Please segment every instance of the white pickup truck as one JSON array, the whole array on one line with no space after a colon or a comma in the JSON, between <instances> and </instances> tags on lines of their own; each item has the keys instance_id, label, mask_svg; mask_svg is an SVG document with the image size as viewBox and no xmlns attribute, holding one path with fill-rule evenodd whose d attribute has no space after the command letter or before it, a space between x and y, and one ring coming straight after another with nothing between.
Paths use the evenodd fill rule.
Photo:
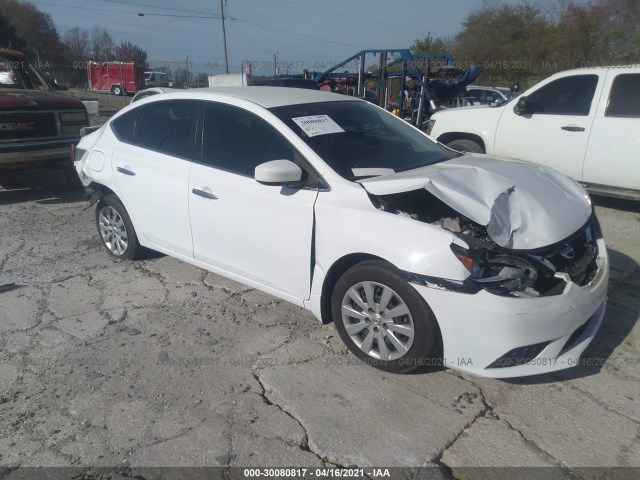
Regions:
<instances>
[{"instance_id":1,"label":"white pickup truck","mask_svg":"<svg viewBox=\"0 0 640 480\"><path fill-rule=\"evenodd\" d=\"M430 119L428 132L433 138L455 150L482 153L523 160L550 166L582 183L592 193L640 200L640 66L628 66L569 70L555 74L532 87L520 96L501 104L484 107L457 108L435 113Z\"/></svg>"}]
</instances>

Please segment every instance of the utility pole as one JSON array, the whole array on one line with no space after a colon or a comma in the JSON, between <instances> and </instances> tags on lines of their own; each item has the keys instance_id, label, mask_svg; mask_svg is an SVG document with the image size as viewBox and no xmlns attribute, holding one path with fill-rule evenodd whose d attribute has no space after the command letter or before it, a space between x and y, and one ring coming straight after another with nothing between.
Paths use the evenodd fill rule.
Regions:
<instances>
[{"instance_id":1,"label":"utility pole","mask_svg":"<svg viewBox=\"0 0 640 480\"><path fill-rule=\"evenodd\" d=\"M227 0L220 0L221 17L222 23L223 41L224 47L225 69L225 73L229 73L228 63L227 50L226 36L225 25L224 8L224 4Z\"/></svg>"}]
</instances>

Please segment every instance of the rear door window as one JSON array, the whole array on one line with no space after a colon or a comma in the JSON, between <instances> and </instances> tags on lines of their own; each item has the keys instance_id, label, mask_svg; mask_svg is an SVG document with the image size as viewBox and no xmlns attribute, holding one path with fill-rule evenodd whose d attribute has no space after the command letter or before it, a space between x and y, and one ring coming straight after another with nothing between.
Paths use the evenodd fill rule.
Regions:
<instances>
[{"instance_id":1,"label":"rear door window","mask_svg":"<svg viewBox=\"0 0 640 480\"><path fill-rule=\"evenodd\" d=\"M200 103L196 101L161 101L144 106L138 119L135 134L134 143L138 146L176 157L192 160L196 160L196 154L198 150L196 138L198 116L200 108Z\"/></svg>"},{"instance_id":2,"label":"rear door window","mask_svg":"<svg viewBox=\"0 0 640 480\"><path fill-rule=\"evenodd\" d=\"M625 117L640 118L640 74L618 74L614 80L612 86L608 104L606 111L605 116L610 117Z\"/></svg>"}]
</instances>

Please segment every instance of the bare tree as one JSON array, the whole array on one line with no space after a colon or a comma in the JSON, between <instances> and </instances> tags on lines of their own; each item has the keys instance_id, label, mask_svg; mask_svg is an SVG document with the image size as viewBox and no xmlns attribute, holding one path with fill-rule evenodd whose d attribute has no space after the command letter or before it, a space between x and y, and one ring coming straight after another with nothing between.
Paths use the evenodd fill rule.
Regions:
<instances>
[{"instance_id":1,"label":"bare tree","mask_svg":"<svg viewBox=\"0 0 640 480\"><path fill-rule=\"evenodd\" d=\"M95 25L92 31L90 41L91 47L91 51L94 61L107 61L112 59L113 53L113 41L110 35L102 25Z\"/></svg>"},{"instance_id":2,"label":"bare tree","mask_svg":"<svg viewBox=\"0 0 640 480\"><path fill-rule=\"evenodd\" d=\"M115 47L114 46L113 52L115 60L126 62L132 62L144 66L146 70L148 66L147 61L147 52L138 46L129 41L125 40Z\"/></svg>"},{"instance_id":3,"label":"bare tree","mask_svg":"<svg viewBox=\"0 0 640 480\"><path fill-rule=\"evenodd\" d=\"M66 31L63 36L63 42L67 50L67 54L69 59L74 62L82 62L88 59L90 55L90 48L89 35L88 30L75 27Z\"/></svg>"}]
</instances>

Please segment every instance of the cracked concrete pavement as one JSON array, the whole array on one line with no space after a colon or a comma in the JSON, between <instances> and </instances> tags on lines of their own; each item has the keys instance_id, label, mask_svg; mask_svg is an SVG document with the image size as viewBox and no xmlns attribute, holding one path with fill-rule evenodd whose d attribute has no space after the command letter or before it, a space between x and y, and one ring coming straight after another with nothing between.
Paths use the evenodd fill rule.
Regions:
<instances>
[{"instance_id":1,"label":"cracked concrete pavement","mask_svg":"<svg viewBox=\"0 0 640 480\"><path fill-rule=\"evenodd\" d=\"M332 325L321 326L308 312L255 290L160 254L135 262L113 261L100 247L94 222L94 208L86 210L82 193L67 188L60 174L43 171L2 175L0 181L0 477L13 478L17 466L103 467L154 479L144 468L170 466L381 466L423 467L438 478L495 478L501 471L491 467L533 467L537 469L507 470L509 478L526 478L533 470L543 478L604 478L608 472L594 467L640 467L640 328L636 325L640 309L640 207L631 203L600 199L597 209L611 254L612 276L607 314L600 331L578 367L551 375L508 381L489 380L440 369L428 369L409 375L390 375L362 364L346 351ZM639 470L620 469L614 474L638 479Z\"/></svg>"}]
</instances>

